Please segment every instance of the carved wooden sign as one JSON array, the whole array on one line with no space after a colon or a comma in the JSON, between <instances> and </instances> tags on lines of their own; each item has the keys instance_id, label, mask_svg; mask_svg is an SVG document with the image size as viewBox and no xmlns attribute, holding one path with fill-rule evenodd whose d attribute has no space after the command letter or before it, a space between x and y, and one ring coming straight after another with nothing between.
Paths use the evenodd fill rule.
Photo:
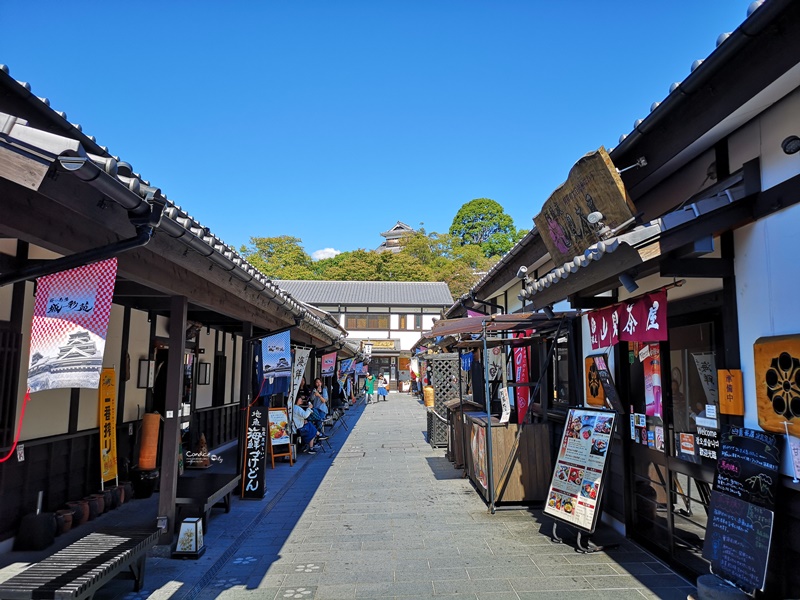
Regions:
<instances>
[{"instance_id":1,"label":"carved wooden sign","mask_svg":"<svg viewBox=\"0 0 800 600\"><path fill-rule=\"evenodd\" d=\"M800 436L800 334L786 336L766 337L757 339L754 345L756 391L758 423L764 430L782 434L785 433L783 422L788 422L788 433L795 436Z\"/></svg>"},{"instance_id":2,"label":"carved wooden sign","mask_svg":"<svg viewBox=\"0 0 800 600\"><path fill-rule=\"evenodd\" d=\"M601 240L598 233L603 225L613 229L633 217L634 206L628 197L622 180L605 149L602 147L596 151L587 154L577 161L570 171L567 181L557 188L545 202L540 213L533 220L555 264L559 266L585 251L590 246ZM603 216L601 223L590 223L587 217L592 212L600 212Z\"/></svg>"}]
</instances>

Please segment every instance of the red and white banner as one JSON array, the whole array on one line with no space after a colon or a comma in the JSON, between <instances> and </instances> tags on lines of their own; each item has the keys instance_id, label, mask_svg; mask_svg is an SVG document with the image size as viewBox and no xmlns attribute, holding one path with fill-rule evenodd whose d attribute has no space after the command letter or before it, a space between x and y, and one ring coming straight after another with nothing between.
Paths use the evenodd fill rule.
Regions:
<instances>
[{"instance_id":1,"label":"red and white banner","mask_svg":"<svg viewBox=\"0 0 800 600\"><path fill-rule=\"evenodd\" d=\"M324 354L321 359L321 372L322 376L330 376L334 375L335 371L336 360L337 352L331 352L333 353Z\"/></svg>"},{"instance_id":2,"label":"red and white banner","mask_svg":"<svg viewBox=\"0 0 800 600\"><path fill-rule=\"evenodd\" d=\"M28 386L32 392L60 388L98 388L117 269L117 258L107 260L47 276L38 279L31 333L30 359L28 377Z\"/></svg>"},{"instance_id":3,"label":"red and white banner","mask_svg":"<svg viewBox=\"0 0 800 600\"><path fill-rule=\"evenodd\" d=\"M528 367L529 364L528 347L514 348L514 358L515 380L518 384L524 384L529 382ZM521 386L515 388L515 400L517 412L517 423L529 422L529 419L526 420L530 396L530 388ZM518 332L514 334L514 338L522 338L532 335L533 330L527 330Z\"/></svg>"},{"instance_id":4,"label":"red and white banner","mask_svg":"<svg viewBox=\"0 0 800 600\"><path fill-rule=\"evenodd\" d=\"M596 350L613 346L621 340L646 343L651 342L664 341L668 340L667 321L667 292L663 290L651 294L647 294L629 302L625 302L603 309L591 312L588 317L592 350Z\"/></svg>"}]
</instances>

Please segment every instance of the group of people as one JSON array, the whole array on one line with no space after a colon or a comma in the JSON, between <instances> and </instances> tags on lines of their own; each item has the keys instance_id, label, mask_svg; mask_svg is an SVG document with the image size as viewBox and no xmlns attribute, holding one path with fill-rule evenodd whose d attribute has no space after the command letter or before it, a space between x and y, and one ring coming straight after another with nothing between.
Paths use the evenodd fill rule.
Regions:
<instances>
[{"instance_id":1,"label":"group of people","mask_svg":"<svg viewBox=\"0 0 800 600\"><path fill-rule=\"evenodd\" d=\"M379 401L382 399L386 401L388 397L388 380L382 372L377 379L370 373L365 379L364 390L366 394L367 404ZM375 399L375 387L377 381L378 395Z\"/></svg>"}]
</instances>

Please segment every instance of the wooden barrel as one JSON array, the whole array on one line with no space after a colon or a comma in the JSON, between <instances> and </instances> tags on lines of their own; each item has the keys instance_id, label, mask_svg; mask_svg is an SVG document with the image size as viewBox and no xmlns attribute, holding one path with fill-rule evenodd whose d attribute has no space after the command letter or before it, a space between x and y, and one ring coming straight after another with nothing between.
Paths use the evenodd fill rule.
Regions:
<instances>
[{"instance_id":1,"label":"wooden barrel","mask_svg":"<svg viewBox=\"0 0 800 600\"><path fill-rule=\"evenodd\" d=\"M142 432L138 466L140 470L151 470L156 468L156 464L161 416L157 413L146 413L143 418L142 427Z\"/></svg>"}]
</instances>

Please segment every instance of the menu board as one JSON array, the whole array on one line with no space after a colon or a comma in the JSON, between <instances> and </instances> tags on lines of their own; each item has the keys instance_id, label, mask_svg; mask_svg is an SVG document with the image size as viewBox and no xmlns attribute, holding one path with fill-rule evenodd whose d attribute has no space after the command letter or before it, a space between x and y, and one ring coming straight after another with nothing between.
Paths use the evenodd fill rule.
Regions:
<instances>
[{"instance_id":1,"label":"menu board","mask_svg":"<svg viewBox=\"0 0 800 600\"><path fill-rule=\"evenodd\" d=\"M288 427L287 408L274 408L269 410L269 426L270 438L272 446L281 445L290 443L290 437Z\"/></svg>"},{"instance_id":2,"label":"menu board","mask_svg":"<svg viewBox=\"0 0 800 600\"><path fill-rule=\"evenodd\" d=\"M779 438L772 434L731 425L722 437L710 505L706 541L703 548L703 556L711 562L712 572L734 583L749 594L764 588L773 528L775 498L778 486L780 461Z\"/></svg>"},{"instance_id":3,"label":"menu board","mask_svg":"<svg viewBox=\"0 0 800 600\"><path fill-rule=\"evenodd\" d=\"M549 515L589 533L593 533L599 512L605 466L614 426L615 413L603 410L578 408L569 410L566 422L544 512Z\"/></svg>"}]
</instances>

